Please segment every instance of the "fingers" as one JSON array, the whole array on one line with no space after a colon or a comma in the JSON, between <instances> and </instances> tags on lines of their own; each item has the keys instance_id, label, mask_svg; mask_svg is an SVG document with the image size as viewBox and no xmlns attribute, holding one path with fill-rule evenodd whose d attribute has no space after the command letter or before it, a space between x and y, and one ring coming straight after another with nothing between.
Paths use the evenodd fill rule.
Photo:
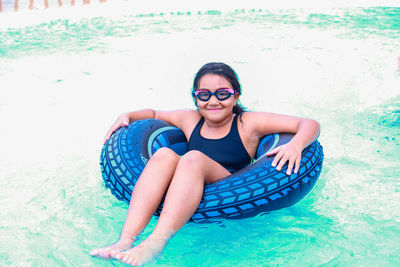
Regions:
<instances>
[{"instance_id":1,"label":"fingers","mask_svg":"<svg viewBox=\"0 0 400 267\"><path fill-rule=\"evenodd\" d=\"M276 154L280 151L280 147L278 147L272 150L267 153L266 152L266 156L270 156Z\"/></svg>"},{"instance_id":2,"label":"fingers","mask_svg":"<svg viewBox=\"0 0 400 267\"><path fill-rule=\"evenodd\" d=\"M297 173L299 171L301 160L301 156L299 156L296 160L295 164L295 168L294 173Z\"/></svg>"},{"instance_id":3,"label":"fingers","mask_svg":"<svg viewBox=\"0 0 400 267\"><path fill-rule=\"evenodd\" d=\"M277 148L273 150L269 153L267 155L269 154L270 155L276 154L276 156L275 156L273 161L271 165L274 167L275 167L282 157L283 155L283 153L279 151L279 148Z\"/></svg>"},{"instance_id":4,"label":"fingers","mask_svg":"<svg viewBox=\"0 0 400 267\"><path fill-rule=\"evenodd\" d=\"M287 175L291 175L294 164L295 163L294 160L290 159L288 163L288 167L286 173Z\"/></svg>"},{"instance_id":5,"label":"fingers","mask_svg":"<svg viewBox=\"0 0 400 267\"><path fill-rule=\"evenodd\" d=\"M286 173L287 175L291 175L293 167L295 163L295 160L291 158L288 157L288 156L281 152L279 152L275 157L271 165L274 167L276 166L276 170L278 171L282 171L281 170L286 163L287 161L288 163L288 165Z\"/></svg>"},{"instance_id":6,"label":"fingers","mask_svg":"<svg viewBox=\"0 0 400 267\"><path fill-rule=\"evenodd\" d=\"M104 139L103 146L107 141L112 135L115 131L122 127L128 127L129 125L129 119L125 118L118 120L114 123L106 134Z\"/></svg>"},{"instance_id":7,"label":"fingers","mask_svg":"<svg viewBox=\"0 0 400 267\"><path fill-rule=\"evenodd\" d=\"M301 153L298 157L296 154L287 153L283 148L279 147L267 153L267 157L268 156L276 154L271 164L271 166L276 167L276 170L281 171L281 170L286 163L287 161L288 165L286 172L287 175L291 175L293 170L294 173L297 173L300 167L301 159Z\"/></svg>"},{"instance_id":8,"label":"fingers","mask_svg":"<svg viewBox=\"0 0 400 267\"><path fill-rule=\"evenodd\" d=\"M275 156L271 164L272 167L276 167L277 172L278 171L282 171L281 170L286 163L287 162L288 164L286 172L287 175L291 175L293 170L294 173L296 173L299 171L301 160L301 149L300 151L295 147L294 147L288 143L288 144L283 145L276 148L272 150L266 154L268 156L275 155Z\"/></svg>"},{"instance_id":9,"label":"fingers","mask_svg":"<svg viewBox=\"0 0 400 267\"><path fill-rule=\"evenodd\" d=\"M111 136L113 133L113 132L117 130L119 128L117 128L113 125L106 134L104 139L103 146Z\"/></svg>"},{"instance_id":10,"label":"fingers","mask_svg":"<svg viewBox=\"0 0 400 267\"><path fill-rule=\"evenodd\" d=\"M276 170L281 171L281 170L284 165L288 160L288 159L286 155L281 155L281 157L278 164L276 168ZM276 157L280 154L278 152L278 155Z\"/></svg>"},{"instance_id":11,"label":"fingers","mask_svg":"<svg viewBox=\"0 0 400 267\"><path fill-rule=\"evenodd\" d=\"M129 126L129 118L125 117L123 118L122 119L120 124L122 128L124 126Z\"/></svg>"}]
</instances>

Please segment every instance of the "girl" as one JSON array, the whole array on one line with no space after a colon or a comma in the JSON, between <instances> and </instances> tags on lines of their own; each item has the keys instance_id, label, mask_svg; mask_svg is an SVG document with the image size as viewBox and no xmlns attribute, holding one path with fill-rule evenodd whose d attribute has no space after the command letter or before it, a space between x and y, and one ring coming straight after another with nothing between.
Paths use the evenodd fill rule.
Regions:
<instances>
[{"instance_id":1,"label":"girl","mask_svg":"<svg viewBox=\"0 0 400 267\"><path fill-rule=\"evenodd\" d=\"M152 259L161 253L167 242L192 216L200 203L202 197L204 184L216 182L248 165L255 155L260 139L265 135L281 132L296 133L289 143L273 149L268 155L276 155L271 165L280 171L284 164L288 162L287 175L299 170L302 150L314 141L319 136L319 124L313 120L262 112L245 112L238 102L241 89L237 76L233 69L224 63L208 63L199 70L194 80L192 92L198 110L157 111L149 109L122 114L112 126L105 136L105 142L115 130L137 120L152 118L163 120L181 129L187 138L189 151L181 157L169 148L160 148L149 160L133 190L126 220L119 239L116 243L106 247L92 250L90 255L106 258L113 258L131 265L140 265ZM165 194L164 206L155 228L151 235L137 246L132 248L132 244L148 223L161 201Z\"/></svg>"}]
</instances>

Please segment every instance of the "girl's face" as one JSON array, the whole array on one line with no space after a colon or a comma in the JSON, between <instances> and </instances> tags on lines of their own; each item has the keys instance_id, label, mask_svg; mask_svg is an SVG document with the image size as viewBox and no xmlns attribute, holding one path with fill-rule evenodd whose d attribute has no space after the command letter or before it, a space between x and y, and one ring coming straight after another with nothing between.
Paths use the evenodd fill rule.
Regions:
<instances>
[{"instance_id":1,"label":"girl's face","mask_svg":"<svg viewBox=\"0 0 400 267\"><path fill-rule=\"evenodd\" d=\"M198 106L199 111L203 117L211 121L215 122L219 122L224 120L232 115L232 111L237 102L239 98L239 94L237 93L224 100L219 100L214 94L206 101L202 101L196 97L196 101ZM208 91L214 93L218 90L225 89L229 89L233 90L232 86L228 80L222 76L213 74L205 74L199 81L199 85L197 91Z\"/></svg>"}]
</instances>

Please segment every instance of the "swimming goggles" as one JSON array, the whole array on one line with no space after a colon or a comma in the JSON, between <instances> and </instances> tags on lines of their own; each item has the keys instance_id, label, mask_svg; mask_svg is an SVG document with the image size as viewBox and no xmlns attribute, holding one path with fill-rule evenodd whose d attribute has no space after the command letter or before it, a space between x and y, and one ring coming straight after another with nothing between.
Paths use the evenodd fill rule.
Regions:
<instances>
[{"instance_id":1,"label":"swimming goggles","mask_svg":"<svg viewBox=\"0 0 400 267\"><path fill-rule=\"evenodd\" d=\"M222 88L224 89L220 89L213 93L207 90L199 90L192 93L193 96L202 101L208 101L211 97L212 95L216 96L217 99L221 101L228 99L231 96L237 93L237 91L229 88Z\"/></svg>"}]
</instances>

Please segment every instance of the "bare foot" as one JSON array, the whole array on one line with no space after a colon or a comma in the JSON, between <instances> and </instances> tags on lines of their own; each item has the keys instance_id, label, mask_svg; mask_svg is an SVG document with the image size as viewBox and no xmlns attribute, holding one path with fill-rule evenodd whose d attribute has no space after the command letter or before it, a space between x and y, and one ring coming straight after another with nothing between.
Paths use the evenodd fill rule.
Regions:
<instances>
[{"instance_id":1,"label":"bare foot","mask_svg":"<svg viewBox=\"0 0 400 267\"><path fill-rule=\"evenodd\" d=\"M150 236L140 244L128 250L124 251L118 251L120 252L115 251L111 253L112 257L124 263L134 266L138 266L148 262L160 255L167 242L169 238L155 238Z\"/></svg>"},{"instance_id":2,"label":"bare foot","mask_svg":"<svg viewBox=\"0 0 400 267\"><path fill-rule=\"evenodd\" d=\"M132 248L132 243L136 240L136 236L135 238L127 238L121 239L114 244L109 246L100 248L94 249L90 252L89 251L89 255L107 259L111 258L111 252L120 252L127 249Z\"/></svg>"}]
</instances>

